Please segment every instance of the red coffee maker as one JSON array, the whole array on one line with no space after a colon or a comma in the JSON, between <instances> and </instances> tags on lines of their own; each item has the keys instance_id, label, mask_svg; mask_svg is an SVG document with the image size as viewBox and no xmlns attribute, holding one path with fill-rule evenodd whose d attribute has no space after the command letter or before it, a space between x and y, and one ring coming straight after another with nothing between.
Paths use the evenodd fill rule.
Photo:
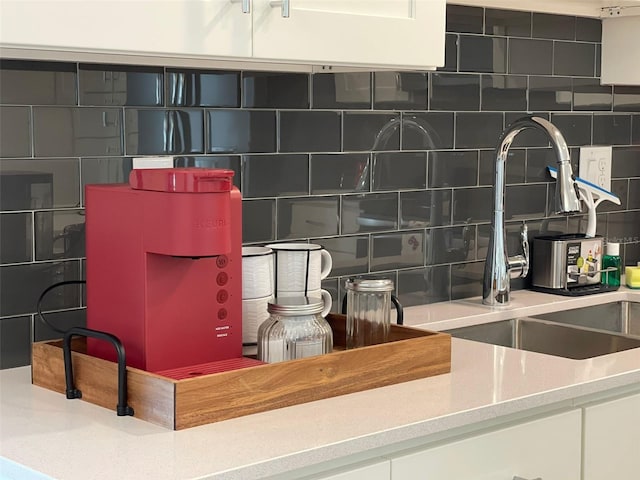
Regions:
<instances>
[{"instance_id":1,"label":"red coffee maker","mask_svg":"<svg viewBox=\"0 0 640 480\"><path fill-rule=\"evenodd\" d=\"M169 168L133 170L126 185L86 185L87 327L115 334L125 346L127 365L153 372L242 357L241 252L242 245L241 194L232 183L233 171L219 169ZM115 361L115 352L110 344L88 338L88 354Z\"/></svg>"}]
</instances>

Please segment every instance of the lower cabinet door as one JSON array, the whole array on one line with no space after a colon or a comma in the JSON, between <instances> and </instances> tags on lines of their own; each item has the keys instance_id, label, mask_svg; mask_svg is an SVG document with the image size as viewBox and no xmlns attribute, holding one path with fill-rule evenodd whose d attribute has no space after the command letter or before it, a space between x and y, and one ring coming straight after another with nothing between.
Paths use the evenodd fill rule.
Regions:
<instances>
[{"instance_id":1,"label":"lower cabinet door","mask_svg":"<svg viewBox=\"0 0 640 480\"><path fill-rule=\"evenodd\" d=\"M370 465L369 465L344 472L328 476L322 476L317 480L390 480L390 461L384 461Z\"/></svg>"},{"instance_id":2,"label":"lower cabinet door","mask_svg":"<svg viewBox=\"0 0 640 480\"><path fill-rule=\"evenodd\" d=\"M634 395L585 408L584 433L584 480L621 479L635 479L640 478L640 395Z\"/></svg>"},{"instance_id":3,"label":"lower cabinet door","mask_svg":"<svg viewBox=\"0 0 640 480\"><path fill-rule=\"evenodd\" d=\"M391 472L392 480L511 480L518 478L525 480L580 480L581 466L581 409L567 412L470 437L450 443L392 459Z\"/></svg>"}]
</instances>

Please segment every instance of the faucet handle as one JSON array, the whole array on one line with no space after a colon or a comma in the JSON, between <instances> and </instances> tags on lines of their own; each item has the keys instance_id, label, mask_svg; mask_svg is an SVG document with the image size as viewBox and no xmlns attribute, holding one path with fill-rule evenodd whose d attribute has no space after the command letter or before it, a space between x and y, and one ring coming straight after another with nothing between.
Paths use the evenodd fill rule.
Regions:
<instances>
[{"instance_id":1,"label":"faucet handle","mask_svg":"<svg viewBox=\"0 0 640 480\"><path fill-rule=\"evenodd\" d=\"M524 221L520 231L521 244L523 253L521 255L517 255L508 258L509 266L508 266L511 279L512 278L524 278L528 274L530 262L530 248L528 238L528 227Z\"/></svg>"}]
</instances>

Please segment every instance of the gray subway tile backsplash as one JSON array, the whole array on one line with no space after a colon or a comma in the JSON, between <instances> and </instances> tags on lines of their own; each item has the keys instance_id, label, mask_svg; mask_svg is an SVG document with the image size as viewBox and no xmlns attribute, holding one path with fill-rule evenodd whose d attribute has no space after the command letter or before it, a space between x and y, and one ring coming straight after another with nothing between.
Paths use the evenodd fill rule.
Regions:
<instances>
[{"instance_id":1,"label":"gray subway tile backsplash","mask_svg":"<svg viewBox=\"0 0 640 480\"><path fill-rule=\"evenodd\" d=\"M597 231L607 239L621 241L626 263L640 261L640 184L640 88L600 85L601 20L464 6L447 5L446 65L435 72L376 72L304 73L168 68L161 65L119 65L0 60L0 284L0 368L29 363L30 341L52 337L35 315L36 301L43 289L58 281L84 278L83 189L86 184L127 182L134 155L173 155L175 167L226 168L234 170L234 183L243 190L243 243L260 244L283 240L310 241L324 245L333 254L334 268L322 285L332 291L337 312L347 276L391 278L404 306L463 298L480 294L491 216L496 144L503 127L532 113L552 121L568 140L575 174L581 145L613 145L612 190L622 198L622 205L604 204L599 209ZM585 214L566 217L552 214L555 185L545 167L555 162L545 134L530 128L516 136L506 162L507 200L507 242L509 254L519 253L519 228L525 220L532 239L535 235L585 231ZM62 325L85 325L83 289L71 285L48 295L43 310ZM512 288L524 288L525 282L513 282Z\"/></svg>"}]
</instances>

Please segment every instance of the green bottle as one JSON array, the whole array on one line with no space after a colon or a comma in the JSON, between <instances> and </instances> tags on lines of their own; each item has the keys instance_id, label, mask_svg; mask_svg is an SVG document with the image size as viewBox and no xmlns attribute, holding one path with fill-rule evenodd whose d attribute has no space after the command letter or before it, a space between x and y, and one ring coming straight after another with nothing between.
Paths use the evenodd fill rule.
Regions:
<instances>
[{"instance_id":1,"label":"green bottle","mask_svg":"<svg viewBox=\"0 0 640 480\"><path fill-rule=\"evenodd\" d=\"M604 277L603 284L610 286L620 286L621 266L621 260L619 254L619 243L609 242L606 246L606 255L603 256L602 265L603 270L610 268L616 268L614 270L602 272Z\"/></svg>"}]
</instances>

